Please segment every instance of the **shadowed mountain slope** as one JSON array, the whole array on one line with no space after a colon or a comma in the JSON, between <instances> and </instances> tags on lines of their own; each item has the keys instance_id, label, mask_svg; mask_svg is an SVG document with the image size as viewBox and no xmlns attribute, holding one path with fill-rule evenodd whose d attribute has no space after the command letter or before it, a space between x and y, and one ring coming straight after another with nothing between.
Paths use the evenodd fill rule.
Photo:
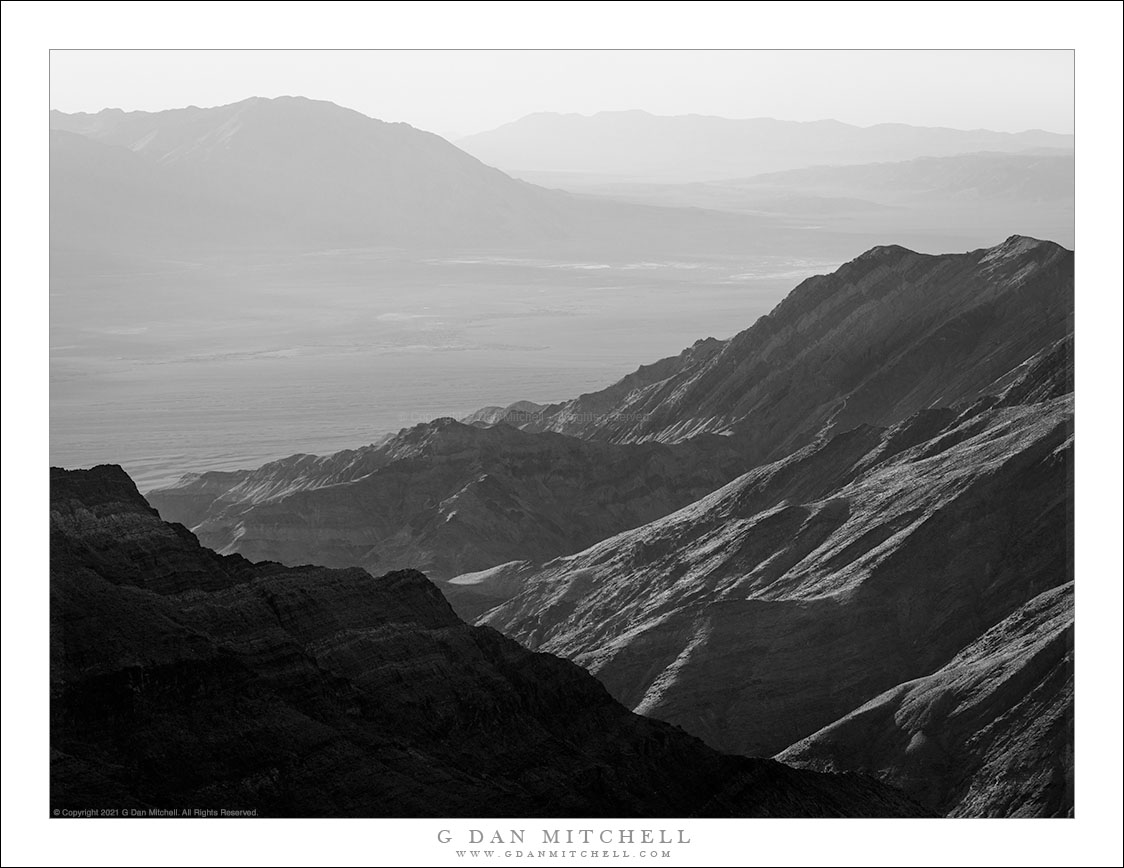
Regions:
<instances>
[{"instance_id":1,"label":"shadowed mountain slope","mask_svg":"<svg viewBox=\"0 0 1124 868\"><path fill-rule=\"evenodd\" d=\"M933 674L896 686L778 755L783 761L821 770L864 770L898 786L923 802L950 816L1073 816L1073 677L1073 582L1038 595L969 645Z\"/></svg>"},{"instance_id":2,"label":"shadowed mountain slope","mask_svg":"<svg viewBox=\"0 0 1124 868\"><path fill-rule=\"evenodd\" d=\"M790 768L775 761L722 756L672 726L633 715L612 700L596 680L569 662L528 651L491 630L465 626L421 573L403 570L376 578L361 570L293 569L213 554L181 526L162 523L120 468L101 466L85 471L51 470L51 806L112 805L120 808L206 806L255 811L261 816L767 816L919 816L923 811L892 789L863 776L824 775Z\"/></svg>"}]
</instances>

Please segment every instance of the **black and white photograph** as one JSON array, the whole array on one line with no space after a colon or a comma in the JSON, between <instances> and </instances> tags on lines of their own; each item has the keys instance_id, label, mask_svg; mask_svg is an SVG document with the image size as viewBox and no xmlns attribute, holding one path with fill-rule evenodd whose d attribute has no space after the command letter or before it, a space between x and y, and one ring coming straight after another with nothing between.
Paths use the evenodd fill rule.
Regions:
<instances>
[{"instance_id":1,"label":"black and white photograph","mask_svg":"<svg viewBox=\"0 0 1124 868\"><path fill-rule=\"evenodd\" d=\"M5 3L4 236L5 864L74 864L631 864L1120 864L1120 3L618 4ZM566 42L549 48L520 27L446 44L437 36L459 20L594 29L649 15L674 25L693 10L723 44ZM757 12L789 25L818 15L896 18L879 35L791 45L753 27ZM337 26L372 47L246 37L256 20ZM913 44L930 16L968 27L969 8L982 15L978 47L936 31L937 45ZM1084 49L1041 21L1069 9L1106 42ZM209 841L265 839L302 836L300 847L193 854ZM8 65L20 18L35 11L45 43ZM378 29L403 14L415 25L404 45L383 45ZM1012 46L988 25L1023 11L1026 38ZM344 819L352 850L305 849ZM758 829L788 839L787 849L751 853ZM945 862L930 862L960 834L984 837ZM15 810L44 831L16 848ZM229 47L199 34L224 28L224 8L240 38ZM10 382L35 377L38 405L24 404ZM134 5L149 27L113 36ZM1103 87L1091 112L1081 88L1094 77ZM21 172L12 139L42 165ZM35 693L17 693L8 669L19 668ZM25 741L9 717L35 712ZM10 429L36 434L22 451ZM863 852L881 835L894 851Z\"/></svg>"}]
</instances>

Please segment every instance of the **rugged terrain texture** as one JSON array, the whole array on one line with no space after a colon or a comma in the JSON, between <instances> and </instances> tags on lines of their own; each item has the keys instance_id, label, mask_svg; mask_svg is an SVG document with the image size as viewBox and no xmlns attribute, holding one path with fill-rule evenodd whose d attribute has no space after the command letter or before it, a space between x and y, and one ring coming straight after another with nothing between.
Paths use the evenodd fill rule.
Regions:
<instances>
[{"instance_id":1,"label":"rugged terrain texture","mask_svg":"<svg viewBox=\"0 0 1124 868\"><path fill-rule=\"evenodd\" d=\"M824 770L861 769L896 784L919 800L950 816L1071 816L1073 812L1073 583L1040 594L981 636L933 674L894 687L817 733L779 754L783 761Z\"/></svg>"},{"instance_id":2,"label":"rugged terrain texture","mask_svg":"<svg viewBox=\"0 0 1124 868\"><path fill-rule=\"evenodd\" d=\"M1073 345L1073 254L1057 245L1014 235L1001 245L960 255L927 256L896 247L875 248L834 273L802 282L772 313L729 341L704 340L601 391L560 404L486 408L461 424L445 420L411 429L373 448L322 459L305 456L239 474L204 474L152 495L163 515L189 523L218 548L289 561L391 568L419 564L433 570L457 611L530 647L571 659L595 674L617 700L636 711L681 726L720 751L771 756L810 738L792 757L822 768L864 770L900 784L933 811L961 815L1064 814L1072 809L1071 758L1065 751L1072 702L1064 667L1025 649L1041 638L1056 651L1052 621L1030 622L1025 637L998 624L1072 579ZM1008 676L1036 686L1032 705L1020 705L1014 693L990 695L995 678ZM946 740L935 744L929 721L950 713ZM912 697L901 713L889 709L903 690ZM847 717L873 700L879 712ZM932 678L931 690L905 687Z\"/></svg>"},{"instance_id":3,"label":"rugged terrain texture","mask_svg":"<svg viewBox=\"0 0 1124 868\"><path fill-rule=\"evenodd\" d=\"M864 776L824 774L794 769L774 761L720 755L674 727L634 715L612 700L598 682L573 663L530 652L492 630L465 626L421 573L405 570L376 578L361 570L295 569L215 555L179 525L164 524L120 468L103 465L87 471L51 470L51 806L161 807L208 806L258 810L260 815L441 816L924 815L921 809L891 788Z\"/></svg>"},{"instance_id":4,"label":"rugged terrain texture","mask_svg":"<svg viewBox=\"0 0 1124 868\"><path fill-rule=\"evenodd\" d=\"M507 425L473 426L446 418L405 430L380 444L323 457L300 455L267 464L253 471L211 472L187 476L177 485L147 493L163 518L190 526L205 545L220 551L291 564L313 563L332 567L357 566L380 571L412 567L442 579L520 558L545 559L579 550L613 533L643 524L705 495L745 468L744 458L727 438L710 437L683 444L610 444L554 434L531 434Z\"/></svg>"},{"instance_id":5,"label":"rugged terrain texture","mask_svg":"<svg viewBox=\"0 0 1124 868\"><path fill-rule=\"evenodd\" d=\"M755 463L782 458L828 430L843 431L862 424L893 425L923 409L968 401L995 389L995 382L1036 353L1073 332L1073 252L1051 243L1014 235L1001 245L964 254L924 255L895 246L874 248L830 274L809 278L799 285L769 314L727 341L703 340L681 354L644 367L605 390L528 412L525 404L506 418L500 408L486 408L477 418L486 421L504 419L528 430L551 430L615 442L658 441L677 442L705 432L731 435L741 442Z\"/></svg>"},{"instance_id":6,"label":"rugged terrain texture","mask_svg":"<svg viewBox=\"0 0 1124 868\"><path fill-rule=\"evenodd\" d=\"M474 572L445 589L461 616L471 619L511 595L511 562L537 562L576 551L686 505L755 465L781 458L821 437L861 426L890 427L929 407L962 407L1001 390L1022 362L1072 332L1072 253L1054 244L1016 236L993 249L933 257L897 248L876 248L831 274L804 281L767 317L728 341L702 339L679 355L645 366L603 391L549 407L524 401L509 408L485 408L458 425L446 419L415 427L375 446L325 457L296 456L249 471L198 474L148 496L165 518L192 527L208 547L257 559L386 570L415 566L439 580Z\"/></svg>"},{"instance_id":7,"label":"rugged terrain texture","mask_svg":"<svg viewBox=\"0 0 1124 868\"><path fill-rule=\"evenodd\" d=\"M502 579L517 595L480 619L529 646L571 658L593 671L619 700L645 714L677 723L720 749L750 754L775 753L829 725L884 691L937 672L984 633L1034 598L1069 581L1072 575L1072 362L1070 341L1061 341L1018 368L1003 391L960 410L932 407L886 429L866 425L824 436L785 459L757 468L696 503L638 530L625 532L573 556L508 570ZM976 741L981 761L1002 769L1015 761L1013 740ZM1002 813L1015 805L982 795L961 805L963 813ZM919 791L933 809L949 809L949 796ZM1027 810L1057 811L1058 803L1030 800ZM1003 710L984 704L978 714L992 722ZM1048 696L1064 712L1065 694Z\"/></svg>"}]
</instances>

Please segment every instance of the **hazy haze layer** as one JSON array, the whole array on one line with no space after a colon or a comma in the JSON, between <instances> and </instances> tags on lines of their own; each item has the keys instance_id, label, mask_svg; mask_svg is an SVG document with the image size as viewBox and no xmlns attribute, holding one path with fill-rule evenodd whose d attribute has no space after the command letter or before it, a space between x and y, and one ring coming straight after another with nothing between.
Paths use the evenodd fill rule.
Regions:
<instances>
[{"instance_id":1,"label":"hazy haze layer","mask_svg":"<svg viewBox=\"0 0 1124 868\"><path fill-rule=\"evenodd\" d=\"M951 173L960 188L934 199L905 172L906 195L860 165L841 176L804 175L703 185L593 185L575 194L514 179L432 134L319 100L254 98L219 107L150 112L51 113L51 461L68 467L120 462L145 490L192 470L248 467L298 451L323 452L366 444L407 425L521 399L549 402L596 389L706 336L729 337L765 313L804 277L832 269L876 244L897 243L928 252L980 249L1018 230L1065 241L1073 204L1065 189L1046 202L1026 197L1042 186L1034 167L1066 156L1006 157L997 193L992 170ZM671 118L626 111L610 118L631 133L603 152L610 158L625 148L662 160L676 141L659 132L665 124L698 140L682 154L693 159L731 146L730 130L748 131L763 159L783 144L790 164L832 149L866 163L884 154L993 145L1065 144L1069 137L910 128ZM542 116L568 129L572 117Z\"/></svg>"},{"instance_id":2,"label":"hazy haze layer","mask_svg":"<svg viewBox=\"0 0 1124 868\"><path fill-rule=\"evenodd\" d=\"M160 268L89 272L85 258L76 274L60 257L53 281L51 389L51 463L60 466L84 466L111 461L122 463L143 489L172 481L187 470L245 468L298 451L321 453L367 444L387 432L440 416L461 416L483 405L529 398L556 400L602 387L634 369L637 363L673 353L702 336L726 337L768 311L802 276L831 269L831 263L785 258L667 260L617 263L552 261L476 255L421 261L393 252L343 253L223 264L170 262Z\"/></svg>"}]
</instances>

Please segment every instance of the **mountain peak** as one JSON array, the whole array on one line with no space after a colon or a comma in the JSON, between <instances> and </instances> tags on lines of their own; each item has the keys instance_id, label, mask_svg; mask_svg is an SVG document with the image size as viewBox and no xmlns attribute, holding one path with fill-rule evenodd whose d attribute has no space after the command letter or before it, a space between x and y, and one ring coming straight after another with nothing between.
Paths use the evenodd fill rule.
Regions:
<instances>
[{"instance_id":1,"label":"mountain peak","mask_svg":"<svg viewBox=\"0 0 1124 868\"><path fill-rule=\"evenodd\" d=\"M113 464L104 464L85 469L69 470L57 467L50 467L51 501L61 498L80 501L90 504L100 504L112 502L143 506L147 511L148 505L131 478L120 465Z\"/></svg>"},{"instance_id":2,"label":"mountain peak","mask_svg":"<svg viewBox=\"0 0 1124 868\"><path fill-rule=\"evenodd\" d=\"M94 233L105 246L129 249L140 247L287 244L336 247L395 244L532 242L556 237L579 220L562 197L517 181L485 165L439 137L403 123L388 123L334 103L300 96L252 97L228 105L153 112L50 113L50 128L79 135L78 142L57 142L52 153L52 245L88 247ZM91 156L100 146L115 149L116 158ZM103 216L95 222L81 217L92 209Z\"/></svg>"},{"instance_id":3,"label":"mountain peak","mask_svg":"<svg viewBox=\"0 0 1124 868\"><path fill-rule=\"evenodd\" d=\"M896 261L905 256L912 256L923 255L897 244L881 245L873 247L856 257L852 262L889 261Z\"/></svg>"},{"instance_id":4,"label":"mountain peak","mask_svg":"<svg viewBox=\"0 0 1124 868\"><path fill-rule=\"evenodd\" d=\"M701 433L730 434L760 461L778 458L808 443L823 426L888 425L954 395L969 401L986 392L993 382L1027 359L1026 345L1048 346L1072 330L1072 256L1055 244L1017 236L992 250L930 255L895 244L874 247L832 273L808 277L765 317L727 341L702 345L638 371L608 388L544 408L521 426L617 442L679 442ZM940 355L950 361L943 372L918 360Z\"/></svg>"},{"instance_id":5,"label":"mountain peak","mask_svg":"<svg viewBox=\"0 0 1124 868\"><path fill-rule=\"evenodd\" d=\"M1020 258L1032 253L1049 255L1066 249L1053 242L1041 240L1028 236L1015 234L1010 236L1001 243L983 251L984 255L981 259L981 263L989 263L994 266L1004 262Z\"/></svg>"},{"instance_id":6,"label":"mountain peak","mask_svg":"<svg viewBox=\"0 0 1124 868\"><path fill-rule=\"evenodd\" d=\"M1018 234L1013 234L1006 239L1000 245L996 245L994 249L1010 248L1031 249L1040 246L1053 244L1053 242L1046 241L1029 236Z\"/></svg>"}]
</instances>

